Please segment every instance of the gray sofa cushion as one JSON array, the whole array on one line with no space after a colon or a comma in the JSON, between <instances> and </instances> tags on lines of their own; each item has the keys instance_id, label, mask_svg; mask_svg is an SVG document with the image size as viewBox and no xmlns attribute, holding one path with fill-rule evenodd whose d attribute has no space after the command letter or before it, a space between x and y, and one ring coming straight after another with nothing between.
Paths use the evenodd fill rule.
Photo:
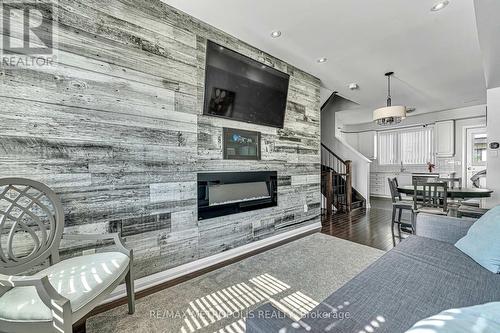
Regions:
<instances>
[{"instance_id":1,"label":"gray sofa cushion","mask_svg":"<svg viewBox=\"0 0 500 333\"><path fill-rule=\"evenodd\" d=\"M458 218L450 217L419 213L417 216L415 229L416 235L443 241L454 244L460 239L466 235L468 230L477 219L465 218Z\"/></svg>"},{"instance_id":2,"label":"gray sofa cushion","mask_svg":"<svg viewBox=\"0 0 500 333\"><path fill-rule=\"evenodd\" d=\"M493 274L456 249L453 244L423 237L411 236L387 253L361 273L331 295L313 310L303 321L312 330L307 330L302 327L297 328L282 319L275 320L269 316L263 318L258 315L259 308L247 319L247 333L261 332L272 333L286 327L285 332L367 332L366 326L372 326L377 333L385 332L389 333L406 332L415 322L450 308L463 307L500 300L500 275ZM332 309L343 312L348 319L338 320L332 319ZM272 308L267 305L267 312ZM277 316L283 316L277 312Z\"/></svg>"}]
</instances>

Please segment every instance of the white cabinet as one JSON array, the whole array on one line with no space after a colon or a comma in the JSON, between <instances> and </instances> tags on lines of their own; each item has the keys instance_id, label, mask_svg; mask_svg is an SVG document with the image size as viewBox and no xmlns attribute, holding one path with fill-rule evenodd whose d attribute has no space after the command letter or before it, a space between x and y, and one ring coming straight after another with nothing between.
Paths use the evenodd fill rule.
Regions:
<instances>
[{"instance_id":1,"label":"white cabinet","mask_svg":"<svg viewBox=\"0 0 500 333\"><path fill-rule=\"evenodd\" d=\"M370 195L377 196L390 196L390 191L387 178L391 176L391 175L387 173L382 173L376 172L370 174Z\"/></svg>"},{"instance_id":2,"label":"white cabinet","mask_svg":"<svg viewBox=\"0 0 500 333\"><path fill-rule=\"evenodd\" d=\"M376 132L374 131L370 131L366 132L360 132L358 135L358 151L362 154L369 159L374 159L376 155L375 154L375 142Z\"/></svg>"},{"instance_id":3,"label":"white cabinet","mask_svg":"<svg viewBox=\"0 0 500 333\"><path fill-rule=\"evenodd\" d=\"M455 153L455 125L453 119L448 121L436 122L434 127L435 153L436 157L453 157Z\"/></svg>"},{"instance_id":4,"label":"white cabinet","mask_svg":"<svg viewBox=\"0 0 500 333\"><path fill-rule=\"evenodd\" d=\"M391 195L390 189L389 187L388 178L392 179L397 178L399 186L412 185L412 176L410 173L390 172L371 172L370 175L370 195L374 196L383 197L390 197Z\"/></svg>"}]
</instances>

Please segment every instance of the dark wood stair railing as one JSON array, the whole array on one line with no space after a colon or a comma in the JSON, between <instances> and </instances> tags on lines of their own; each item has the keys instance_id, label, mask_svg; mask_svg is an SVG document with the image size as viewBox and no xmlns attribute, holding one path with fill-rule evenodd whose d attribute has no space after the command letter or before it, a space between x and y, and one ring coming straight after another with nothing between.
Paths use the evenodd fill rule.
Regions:
<instances>
[{"instance_id":1,"label":"dark wood stair railing","mask_svg":"<svg viewBox=\"0 0 500 333\"><path fill-rule=\"evenodd\" d=\"M326 212L329 217L333 212L333 206L335 206L338 210L348 212L352 211L352 199L353 195L352 182L352 162L348 160L346 162L323 144L321 144L322 183L322 192L326 198Z\"/></svg>"},{"instance_id":2,"label":"dark wood stair railing","mask_svg":"<svg viewBox=\"0 0 500 333\"><path fill-rule=\"evenodd\" d=\"M350 212L352 209L365 206L366 199L355 190L352 186L352 161L347 160L345 161L337 155L330 149L322 143L321 146L321 190L326 199L326 211L329 216L333 213L333 206L342 211ZM339 92L334 91L321 107L322 112L329 104L334 103L334 101Z\"/></svg>"}]
</instances>

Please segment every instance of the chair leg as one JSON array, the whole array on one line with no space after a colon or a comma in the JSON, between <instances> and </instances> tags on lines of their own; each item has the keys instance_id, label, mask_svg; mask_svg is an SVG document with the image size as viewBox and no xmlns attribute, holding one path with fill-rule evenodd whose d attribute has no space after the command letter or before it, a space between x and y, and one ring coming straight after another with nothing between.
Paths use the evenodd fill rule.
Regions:
<instances>
[{"instance_id":1,"label":"chair leg","mask_svg":"<svg viewBox=\"0 0 500 333\"><path fill-rule=\"evenodd\" d=\"M416 234L415 218L416 216L416 214L413 210L409 213L411 213L411 223L413 231L413 234Z\"/></svg>"},{"instance_id":2,"label":"chair leg","mask_svg":"<svg viewBox=\"0 0 500 333\"><path fill-rule=\"evenodd\" d=\"M397 208L399 209L398 212L398 220L397 224L398 228L398 235L401 241L402 237L401 231L401 220L402 208Z\"/></svg>"},{"instance_id":3,"label":"chair leg","mask_svg":"<svg viewBox=\"0 0 500 333\"><path fill-rule=\"evenodd\" d=\"M62 327L61 327L58 325L54 325L54 327L58 330L56 331L67 333L72 333L73 331L72 323L70 322L66 322L62 324Z\"/></svg>"},{"instance_id":4,"label":"chair leg","mask_svg":"<svg viewBox=\"0 0 500 333\"><path fill-rule=\"evenodd\" d=\"M401 223L402 219L402 213L403 209L400 208L399 210L398 217L398 222Z\"/></svg>"},{"instance_id":5,"label":"chair leg","mask_svg":"<svg viewBox=\"0 0 500 333\"><path fill-rule=\"evenodd\" d=\"M396 209L394 206L393 208L391 222L391 230L393 242L393 245L396 246L395 235L394 231L394 227L396 223L395 222Z\"/></svg>"},{"instance_id":6,"label":"chair leg","mask_svg":"<svg viewBox=\"0 0 500 333\"><path fill-rule=\"evenodd\" d=\"M73 325L72 318L72 311L71 306L69 301L63 303L56 306L52 303L54 307L51 309L53 314L52 326L55 328L55 332L71 333L73 332L72 323Z\"/></svg>"},{"instance_id":7,"label":"chair leg","mask_svg":"<svg viewBox=\"0 0 500 333\"><path fill-rule=\"evenodd\" d=\"M134 281L132 272L132 268L130 265L129 270L129 271L126 276L125 279L127 293L128 303L129 314L133 314L135 311L135 298L134 285Z\"/></svg>"}]
</instances>

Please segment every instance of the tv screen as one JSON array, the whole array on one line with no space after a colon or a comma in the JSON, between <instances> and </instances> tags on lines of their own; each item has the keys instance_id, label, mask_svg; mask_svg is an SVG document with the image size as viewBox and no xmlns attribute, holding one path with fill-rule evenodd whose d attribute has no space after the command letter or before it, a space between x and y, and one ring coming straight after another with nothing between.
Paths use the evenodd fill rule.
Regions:
<instances>
[{"instance_id":1,"label":"tv screen","mask_svg":"<svg viewBox=\"0 0 500 333\"><path fill-rule=\"evenodd\" d=\"M289 80L289 75L212 42L208 41L207 45L205 91L204 114L207 115L228 118L240 121L282 128L286 109Z\"/></svg>"}]
</instances>

